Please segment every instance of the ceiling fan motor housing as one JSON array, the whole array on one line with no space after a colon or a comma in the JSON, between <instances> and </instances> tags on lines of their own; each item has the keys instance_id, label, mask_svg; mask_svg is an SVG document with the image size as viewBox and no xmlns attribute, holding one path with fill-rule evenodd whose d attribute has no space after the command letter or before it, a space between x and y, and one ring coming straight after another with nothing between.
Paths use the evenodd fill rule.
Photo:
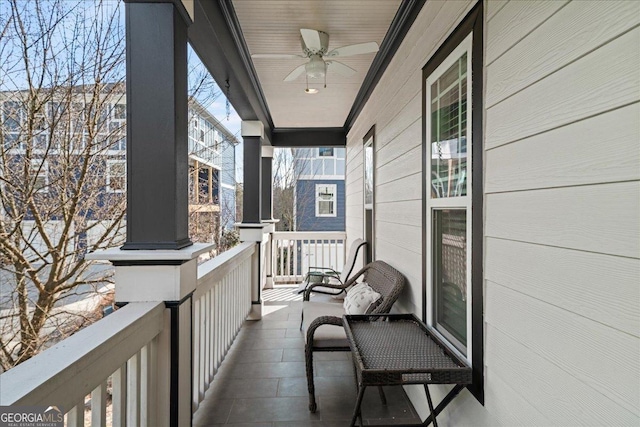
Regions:
<instances>
[{"instance_id":1,"label":"ceiling fan motor housing","mask_svg":"<svg viewBox=\"0 0 640 427\"><path fill-rule=\"evenodd\" d=\"M321 48L319 49L307 46L303 38L301 36L301 41L302 49L305 55L309 57L313 55L322 55L326 54L328 50L329 40L329 34L325 32L317 30L317 33L320 39L320 44Z\"/></svg>"}]
</instances>

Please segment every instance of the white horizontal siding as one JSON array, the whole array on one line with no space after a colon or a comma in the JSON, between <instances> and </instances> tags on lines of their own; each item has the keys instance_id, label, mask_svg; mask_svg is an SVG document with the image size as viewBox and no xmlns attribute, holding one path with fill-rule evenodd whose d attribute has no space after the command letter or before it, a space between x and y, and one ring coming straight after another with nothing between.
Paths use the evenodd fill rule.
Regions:
<instances>
[{"instance_id":1,"label":"white horizontal siding","mask_svg":"<svg viewBox=\"0 0 640 427\"><path fill-rule=\"evenodd\" d=\"M562 68L535 84L520 91L487 110L486 118L485 147L491 148L534 135L638 101L640 97L640 81L637 76L640 65L640 28L625 34L590 53L590 54ZM491 80L492 73L499 70L489 70L487 72L487 82ZM491 87L487 84L487 98L491 92ZM546 34L537 34L540 38Z\"/></svg>"},{"instance_id":2,"label":"white horizontal siding","mask_svg":"<svg viewBox=\"0 0 640 427\"><path fill-rule=\"evenodd\" d=\"M640 2L585 2L557 1L489 1L485 3L485 213L485 404L483 408L465 391L438 418L449 425L638 425L640 410L640 286L640 119ZM347 221L349 231L362 233L362 137L375 124L376 128L376 254L408 276L410 290L402 296L399 307L421 310L422 255L422 67L470 9L474 2L427 2L348 135L347 167L353 178L347 181L348 210L358 217ZM419 389L408 390L420 413L425 414L426 401ZM436 386L433 393L437 401L449 388Z\"/></svg>"},{"instance_id":3,"label":"white horizontal siding","mask_svg":"<svg viewBox=\"0 0 640 427\"><path fill-rule=\"evenodd\" d=\"M595 321L572 313L561 307L556 307L487 280L486 289L487 302L486 309L486 320L491 326L501 331L513 340L526 347L533 353L556 365L564 372L560 380L571 377L589 385L602 400L606 397L636 414L636 420L640 421L637 415L640 408L640 360L637 337L619 331ZM514 365L522 356L500 355L507 360L512 356ZM492 363L487 357L486 365L491 367ZM581 424L581 418L576 418L577 424Z\"/></svg>"},{"instance_id":4,"label":"white horizontal siding","mask_svg":"<svg viewBox=\"0 0 640 427\"><path fill-rule=\"evenodd\" d=\"M421 224L422 218L422 200L410 200L408 201L395 201L376 204L376 220L392 223L413 225L417 225Z\"/></svg>"},{"instance_id":5,"label":"white horizontal siding","mask_svg":"<svg viewBox=\"0 0 640 427\"><path fill-rule=\"evenodd\" d=\"M488 194L486 198L486 209L485 232L487 236L581 250L598 253L638 258L640 251L640 181L618 183Z\"/></svg>"},{"instance_id":6,"label":"white horizontal siding","mask_svg":"<svg viewBox=\"0 0 640 427\"><path fill-rule=\"evenodd\" d=\"M510 2L500 13L489 27L491 33L496 32L495 36L488 34L487 53L487 96L485 102L488 107L539 81L545 77L565 66L571 67L573 62L587 56L594 62L603 55L611 55L612 51L627 54L632 52L618 49L615 45L598 54L597 50L637 26L638 2L626 1L612 7L611 1L573 1L564 6L564 1L535 2ZM517 41L529 28L545 19L553 11L557 12L537 27L533 31L494 62L492 57L500 54L508 48L508 40ZM584 82L597 78L608 80L607 76L594 73L586 73ZM507 36L512 30L518 33L512 38ZM577 64L578 69L586 66ZM637 35L631 39L638 41ZM573 93L570 87L566 88Z\"/></svg>"},{"instance_id":7,"label":"white horizontal siding","mask_svg":"<svg viewBox=\"0 0 640 427\"><path fill-rule=\"evenodd\" d=\"M510 1L488 23L486 84L485 231L486 324L485 351L488 389L495 391L492 377L530 404L514 411L502 402L487 402L487 406L503 423L525 423L527 417L549 425L638 425L640 418L640 217L640 74L640 2L524 2Z\"/></svg>"},{"instance_id":8,"label":"white horizontal siding","mask_svg":"<svg viewBox=\"0 0 640 427\"><path fill-rule=\"evenodd\" d=\"M522 2L525 4L519 4L516 2L503 2L501 9L487 28L487 39L486 48L485 65L489 65L498 57L504 53L510 48L515 45L527 35L568 3L568 0L554 0L543 2ZM492 1L488 3L487 19L492 19L491 11L498 2ZM514 67L518 64L512 64Z\"/></svg>"},{"instance_id":9,"label":"white horizontal siding","mask_svg":"<svg viewBox=\"0 0 640 427\"><path fill-rule=\"evenodd\" d=\"M638 138L640 134L640 102L621 108L547 132L487 151L486 158L485 189L490 193L556 187L636 180L640 179L640 168L637 163L640 156L640 144Z\"/></svg>"},{"instance_id":10,"label":"white horizontal siding","mask_svg":"<svg viewBox=\"0 0 640 427\"><path fill-rule=\"evenodd\" d=\"M486 329L485 355L487 368L493 376L499 376L503 383L511 388L512 392L519 395L542 415L528 422L524 420L520 425L543 426L637 426L640 421L634 413L615 403L612 399L605 397L588 384L567 373L563 368L568 365L560 365L557 360L550 360L538 354L532 341L529 345L522 344L511 335L492 325L488 325ZM515 412L520 415L522 408L507 408L504 401L494 401L486 407L500 406L493 411ZM605 377L609 373L597 365L593 372ZM548 418L548 423L536 424L536 420L543 421ZM523 408L531 415L531 408ZM560 347L555 351L562 351L564 347ZM503 309L511 311L508 306Z\"/></svg>"},{"instance_id":11,"label":"white horizontal siding","mask_svg":"<svg viewBox=\"0 0 640 427\"><path fill-rule=\"evenodd\" d=\"M485 366L485 403L487 411L490 412L497 424L508 426L549 426L553 424L546 416L513 388L513 381L508 382L504 380L489 366ZM492 336L491 331L487 331L487 336Z\"/></svg>"},{"instance_id":12,"label":"white horizontal siding","mask_svg":"<svg viewBox=\"0 0 640 427\"><path fill-rule=\"evenodd\" d=\"M487 238L485 249L486 260L485 271L486 279L523 294L634 336L640 336L640 314L637 306L640 299L640 287L637 280L640 275L640 260L615 256L605 256L595 253L492 238Z\"/></svg>"}]
</instances>

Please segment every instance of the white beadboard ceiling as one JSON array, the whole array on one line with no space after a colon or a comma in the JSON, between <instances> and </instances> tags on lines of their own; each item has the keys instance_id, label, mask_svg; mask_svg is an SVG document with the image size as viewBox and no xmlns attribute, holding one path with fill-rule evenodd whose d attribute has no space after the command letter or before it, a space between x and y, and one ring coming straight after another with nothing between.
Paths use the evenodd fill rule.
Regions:
<instances>
[{"instance_id":1,"label":"white beadboard ceiling","mask_svg":"<svg viewBox=\"0 0 640 427\"><path fill-rule=\"evenodd\" d=\"M233 0L233 5L250 54L278 53L289 54L302 54L299 29L304 28L320 30L330 35L329 50L342 46L372 41L381 44L402 0ZM335 58L358 71L353 76L344 77L328 71L327 78L327 88L323 87L324 81L309 79L309 86L320 90L317 94L305 94L306 83L304 74L292 82L283 82L284 78L296 67L305 63L308 59L252 59L257 74L276 128L317 127L342 127L365 77L376 54L372 53L344 58Z\"/></svg>"}]
</instances>

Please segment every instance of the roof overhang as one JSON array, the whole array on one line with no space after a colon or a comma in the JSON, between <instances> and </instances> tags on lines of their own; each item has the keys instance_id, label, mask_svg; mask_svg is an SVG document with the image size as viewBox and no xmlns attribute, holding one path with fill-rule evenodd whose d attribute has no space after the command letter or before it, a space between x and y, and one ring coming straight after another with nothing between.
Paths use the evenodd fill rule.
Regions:
<instances>
[{"instance_id":1,"label":"roof overhang","mask_svg":"<svg viewBox=\"0 0 640 427\"><path fill-rule=\"evenodd\" d=\"M243 33L243 24L252 35L252 41L262 33L267 37L286 23L290 16L270 16L271 21L262 28L262 22L252 22L250 17L238 18L232 0L193 0L193 22L189 29L189 40L193 48L243 120L260 120L264 125L266 143L276 146L345 146L346 135L360 113L426 0L403 0L389 19L390 24L385 28L379 51L370 61L368 70L357 86L357 94L347 101L340 99L349 105L339 105L345 112L344 122L337 125L318 126L312 121L307 122L302 118L284 127L277 127L268 106L270 102L276 103L275 97L288 95L271 90L267 98ZM367 13L362 0L344 0L339 2L329 1L316 1L313 8L308 8L308 20L312 22L337 7L359 6L361 13ZM306 107L302 104L291 102L291 114ZM356 30L345 25L343 39L349 41L348 33ZM275 6L284 3L261 0L259 5L268 6L270 2ZM290 0L291 7L304 3ZM303 28L304 21L300 21L299 25ZM283 111L277 113L282 117Z\"/></svg>"}]
</instances>

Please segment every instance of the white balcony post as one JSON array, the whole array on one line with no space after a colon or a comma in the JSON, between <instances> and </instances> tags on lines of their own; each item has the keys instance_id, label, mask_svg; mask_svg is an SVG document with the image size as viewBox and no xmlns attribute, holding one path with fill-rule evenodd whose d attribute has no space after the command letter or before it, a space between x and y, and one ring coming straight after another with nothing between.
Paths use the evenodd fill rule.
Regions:
<instances>
[{"instance_id":1,"label":"white balcony post","mask_svg":"<svg viewBox=\"0 0 640 427\"><path fill-rule=\"evenodd\" d=\"M274 147L270 146L261 146L262 165L261 182L261 201L262 205L261 210L262 223L271 224L275 225L279 220L273 219L273 176L272 167L274 151ZM265 255L266 259L265 266L266 271L265 274L266 278L264 284L264 289L269 289L273 288L273 248L272 233L269 233L267 242L265 248Z\"/></svg>"}]
</instances>

